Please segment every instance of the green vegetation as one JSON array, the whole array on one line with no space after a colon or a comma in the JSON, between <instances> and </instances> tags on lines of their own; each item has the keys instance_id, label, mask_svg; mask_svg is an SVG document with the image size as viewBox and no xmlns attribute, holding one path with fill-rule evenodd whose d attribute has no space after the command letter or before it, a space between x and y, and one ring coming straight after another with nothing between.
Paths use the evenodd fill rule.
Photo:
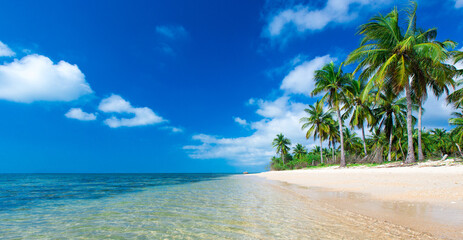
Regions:
<instances>
[{"instance_id":1,"label":"green vegetation","mask_svg":"<svg viewBox=\"0 0 463 240\"><path fill-rule=\"evenodd\" d=\"M463 70L457 70L451 62L456 63L463 60L463 52L453 50L457 44L449 40L442 42L436 41L437 31L435 27L425 30L417 27L417 4L411 1L410 8L400 11L395 8L386 15L377 15L359 27L358 34L362 36L360 46L349 54L345 62L337 66L332 62L315 71L315 89L311 92L311 96L324 95L321 99L305 110L306 116L300 119L302 129L306 131L306 139L312 137L319 140L319 146L308 150L299 142L293 149L292 156L289 152L291 141L279 133L272 143L280 157L272 157L271 168L277 170L324 166L338 164L342 167L358 164L378 164L395 160L413 164L416 160L440 158L444 155L463 157L461 147L463 140L463 88L457 89L447 97L448 104L453 104L457 110L449 120L449 124L455 126L452 130L438 129L425 130L421 126L424 103L430 90L437 98L448 92L449 87L457 88L463 86L463 80L453 81L463 74ZM354 73L347 73L343 71L344 64L357 64ZM371 136L365 136L365 128L370 130ZM355 129L361 130L361 137L357 136ZM327 140L328 148L322 146ZM411 114L415 111L416 118Z\"/></svg>"}]
</instances>

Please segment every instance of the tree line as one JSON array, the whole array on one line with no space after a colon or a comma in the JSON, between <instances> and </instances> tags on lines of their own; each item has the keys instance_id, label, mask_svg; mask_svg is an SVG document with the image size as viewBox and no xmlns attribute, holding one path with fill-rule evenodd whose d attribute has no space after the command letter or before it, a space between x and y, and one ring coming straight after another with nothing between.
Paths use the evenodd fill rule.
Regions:
<instances>
[{"instance_id":1,"label":"tree line","mask_svg":"<svg viewBox=\"0 0 463 240\"><path fill-rule=\"evenodd\" d=\"M378 14L359 27L358 34L362 36L360 46L351 52L343 63L337 65L332 62L315 71L315 89L310 93L312 97L322 96L319 100L305 110L306 116L300 119L302 129L306 131L306 138L318 139L320 145L309 151L301 144L297 144L290 150L291 141L279 133L272 143L279 157L273 157L271 163L272 169L298 168L316 164L337 163L344 168L348 162L376 162L400 160L408 164L414 163L417 159L422 162L425 158L445 154L463 156L460 147L463 140L463 93L463 80L456 80L463 74L462 70L456 69L454 64L463 61L463 53L455 49L457 43L451 40L436 41L437 28L425 29L417 27L417 2L411 2L409 7L400 11L396 7L386 15ZM439 129L423 130L422 125L423 105L431 91L438 98L445 94L447 103L453 105L456 110L449 120L449 124L455 126L452 130ZM343 72L344 65L356 64L353 73ZM365 127L372 135L366 138ZM449 88L458 89L449 95ZM324 148L323 142L328 142L328 148ZM357 136L356 129L361 133L361 137Z\"/></svg>"}]
</instances>

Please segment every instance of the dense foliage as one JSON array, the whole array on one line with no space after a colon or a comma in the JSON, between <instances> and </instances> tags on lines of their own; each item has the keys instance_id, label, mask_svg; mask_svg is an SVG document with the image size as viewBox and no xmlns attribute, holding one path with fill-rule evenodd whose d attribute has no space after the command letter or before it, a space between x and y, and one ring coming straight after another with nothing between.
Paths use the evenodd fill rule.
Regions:
<instances>
[{"instance_id":1,"label":"dense foliage","mask_svg":"<svg viewBox=\"0 0 463 240\"><path fill-rule=\"evenodd\" d=\"M463 88L457 89L447 97L448 104L453 104L457 110L449 120L449 124L454 126L451 130L441 129L423 129L421 125L423 105L430 90L437 98L448 92L449 87L455 88L463 85L463 80L454 81L462 75L463 70L457 70L453 64L463 60L463 52L453 50L457 44L449 40L442 42L436 41L437 32L435 28L425 30L418 27L416 17L417 4L413 1L409 8L399 12L396 8L386 15L377 15L359 27L359 34L363 37L359 47L346 57L345 64L357 64L356 70L352 73L343 72L344 62L338 66L331 62L315 72L315 89L311 92L312 96L323 94L322 98L305 110L306 116L301 119L301 128L306 131L306 139L312 137L319 140L319 145L309 150L299 143L290 151L291 141L281 133L274 140L273 144L280 156L271 159L271 168L275 170L302 168L328 164L339 164L342 168L348 163L380 163L384 161L402 161L409 163L428 158L439 158L445 155L451 155L462 157L461 146L463 142ZM365 129L371 133L366 137ZM329 144L327 148L323 146L324 142ZM362 136L357 136L356 129Z\"/></svg>"}]
</instances>

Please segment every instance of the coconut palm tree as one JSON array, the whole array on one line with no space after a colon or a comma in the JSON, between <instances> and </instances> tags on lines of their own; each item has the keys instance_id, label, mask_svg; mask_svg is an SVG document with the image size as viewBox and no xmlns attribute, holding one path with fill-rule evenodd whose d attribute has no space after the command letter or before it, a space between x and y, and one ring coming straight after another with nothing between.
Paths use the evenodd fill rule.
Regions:
<instances>
[{"instance_id":1,"label":"coconut palm tree","mask_svg":"<svg viewBox=\"0 0 463 240\"><path fill-rule=\"evenodd\" d=\"M391 161L391 153L393 137L394 129L402 125L405 121L406 111L407 107L405 98L400 98L395 94L391 88L386 88L378 95L379 99L376 106L373 111L376 118L377 124L379 129L383 128L386 135L389 138L388 161Z\"/></svg>"},{"instance_id":2,"label":"coconut palm tree","mask_svg":"<svg viewBox=\"0 0 463 240\"><path fill-rule=\"evenodd\" d=\"M277 137L273 140L272 144L275 149L276 147L276 151L277 155L279 153L281 154L281 158L283 162L283 164L285 164L285 160L284 158L290 149L289 145L291 145L291 141L287 138L281 133L277 135Z\"/></svg>"},{"instance_id":3,"label":"coconut palm tree","mask_svg":"<svg viewBox=\"0 0 463 240\"><path fill-rule=\"evenodd\" d=\"M307 154L307 150L303 145L298 143L293 149L293 153L295 158L297 159L301 159L303 156Z\"/></svg>"},{"instance_id":4,"label":"coconut palm tree","mask_svg":"<svg viewBox=\"0 0 463 240\"><path fill-rule=\"evenodd\" d=\"M344 115L348 116L352 115L351 117L350 124L351 128L356 127L362 130L362 135L364 155L367 156L367 150L365 138L365 133L364 126L366 121L370 125L373 123L374 119L372 112L371 113L372 99L371 94L365 94L362 92L366 91L366 81L361 79L353 79L345 88L346 97L349 104L345 104L345 109L346 111Z\"/></svg>"},{"instance_id":5,"label":"coconut palm tree","mask_svg":"<svg viewBox=\"0 0 463 240\"><path fill-rule=\"evenodd\" d=\"M329 144L332 150L331 152L332 154L332 161L335 162L336 146L336 142L339 142L340 137L338 124L336 121L332 120L331 120L329 124L329 130L327 136L328 136Z\"/></svg>"},{"instance_id":6,"label":"coconut palm tree","mask_svg":"<svg viewBox=\"0 0 463 240\"><path fill-rule=\"evenodd\" d=\"M344 128L344 134L343 132L345 139L345 148L348 152L356 154L358 149L361 148L361 140L354 131L352 131L348 128Z\"/></svg>"},{"instance_id":7,"label":"coconut palm tree","mask_svg":"<svg viewBox=\"0 0 463 240\"><path fill-rule=\"evenodd\" d=\"M399 12L396 8L388 14L384 16L380 14L374 17L367 23L360 26L359 34L363 35L361 46L352 52L345 62L350 63L359 62L355 72L361 70L360 78L365 79L371 79L367 85L367 88L372 88L375 84L380 90L385 86L391 86L396 93L401 93L405 91L407 110L407 132L408 150L406 163L411 163L415 161L413 142L412 107L411 89L410 82L420 79L433 79L428 70L434 67L438 67L449 57L449 53L446 48L450 47L453 48L455 44L451 41L447 41L443 43L433 42L425 42L431 35L435 35L436 29L431 29L424 31L417 29L416 24L416 14L417 4L412 2L411 7L405 11L406 17L405 21L399 18ZM405 23L406 28L401 28L404 24Z\"/></svg>"},{"instance_id":8,"label":"coconut palm tree","mask_svg":"<svg viewBox=\"0 0 463 240\"><path fill-rule=\"evenodd\" d=\"M424 158L422 147L422 118L423 110L422 106L428 97L428 91L431 90L435 96L439 98L444 92L448 95L448 86L455 87L454 77L458 72L454 66L445 62L434 64L429 64L429 58L424 58L419 61L419 68L428 74L420 74L416 75L411 83L412 93L412 97L418 106L418 120L417 124L418 132L418 137L417 141L418 149L418 159L423 162ZM440 43L435 40L437 34L436 30L428 32L425 37L418 39L424 43L434 43L445 47L444 43ZM423 33L422 30L418 30L418 34ZM450 41L446 41L445 43L449 42L454 43Z\"/></svg>"},{"instance_id":9,"label":"coconut palm tree","mask_svg":"<svg viewBox=\"0 0 463 240\"><path fill-rule=\"evenodd\" d=\"M442 156L446 153L446 148L448 144L450 141L449 137L445 129L440 128L436 128L431 130L432 135L434 140L436 144L437 149L440 151Z\"/></svg>"},{"instance_id":10,"label":"coconut palm tree","mask_svg":"<svg viewBox=\"0 0 463 240\"><path fill-rule=\"evenodd\" d=\"M322 143L326 136L329 130L329 125L332 120L332 111L324 111L323 106L323 102L318 100L315 104L304 110L308 115L308 117L304 117L300 119L300 122L303 123L302 128L303 130L309 128L306 133L306 137L307 139L312 136L314 137L314 141L318 136L320 143L320 149L323 149ZM321 163L323 163L323 154L320 150L320 155Z\"/></svg>"},{"instance_id":11,"label":"coconut palm tree","mask_svg":"<svg viewBox=\"0 0 463 240\"><path fill-rule=\"evenodd\" d=\"M455 126L457 126L456 127L452 129L452 133L456 138L456 142L461 143L463 142L463 106L460 105L458 108L459 112L453 112L452 115L453 117L449 119L449 124Z\"/></svg>"},{"instance_id":12,"label":"coconut palm tree","mask_svg":"<svg viewBox=\"0 0 463 240\"><path fill-rule=\"evenodd\" d=\"M344 147L343 130L343 121L341 117L341 112L342 104L344 104L345 100L344 90L351 80L350 74L347 74L342 71L342 63L340 66L336 66L333 62L325 65L322 69L315 71L315 88L312 92L312 97L320 93L325 92L325 94L322 99L327 102L330 107L336 111L337 116L338 120L340 137L341 147L341 154L340 167L346 167Z\"/></svg>"}]
</instances>

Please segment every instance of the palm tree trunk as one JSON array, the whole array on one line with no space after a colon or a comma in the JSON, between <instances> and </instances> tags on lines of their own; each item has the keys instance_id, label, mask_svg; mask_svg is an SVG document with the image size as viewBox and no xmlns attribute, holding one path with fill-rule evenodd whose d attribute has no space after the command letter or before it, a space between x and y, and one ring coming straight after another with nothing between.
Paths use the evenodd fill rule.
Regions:
<instances>
[{"instance_id":1,"label":"palm tree trunk","mask_svg":"<svg viewBox=\"0 0 463 240\"><path fill-rule=\"evenodd\" d=\"M322 140L321 135L319 139L320 139L320 150L321 164L323 164L323 159L322 144Z\"/></svg>"},{"instance_id":2,"label":"palm tree trunk","mask_svg":"<svg viewBox=\"0 0 463 240\"><path fill-rule=\"evenodd\" d=\"M331 141L328 141L329 145L328 148L331 149ZM328 157L328 155L326 160L328 164L330 161Z\"/></svg>"},{"instance_id":3,"label":"palm tree trunk","mask_svg":"<svg viewBox=\"0 0 463 240\"><path fill-rule=\"evenodd\" d=\"M424 161L424 157L422 149L422 141L421 137L422 131L421 123L422 117L422 103L420 102L418 117L418 152L418 157L419 161Z\"/></svg>"},{"instance_id":4,"label":"palm tree trunk","mask_svg":"<svg viewBox=\"0 0 463 240\"><path fill-rule=\"evenodd\" d=\"M284 153L282 152L281 151L281 156L283 163L284 166L285 164Z\"/></svg>"},{"instance_id":5,"label":"palm tree trunk","mask_svg":"<svg viewBox=\"0 0 463 240\"><path fill-rule=\"evenodd\" d=\"M455 144L457 147L461 157L463 158L463 154L460 147L458 143L455 143Z\"/></svg>"},{"instance_id":6,"label":"palm tree trunk","mask_svg":"<svg viewBox=\"0 0 463 240\"><path fill-rule=\"evenodd\" d=\"M412 115L412 104L410 87L410 83L408 80L405 85L406 98L407 106L407 126L408 150L407 157L405 161L405 163L414 163L415 161L415 157L413 140L413 136Z\"/></svg>"},{"instance_id":7,"label":"palm tree trunk","mask_svg":"<svg viewBox=\"0 0 463 240\"><path fill-rule=\"evenodd\" d=\"M344 146L343 128L343 123L341 117L340 111L339 108L339 104L337 107L337 113L339 128L340 134L341 148L341 152L340 167L345 167L346 165L345 159Z\"/></svg>"},{"instance_id":8,"label":"palm tree trunk","mask_svg":"<svg viewBox=\"0 0 463 240\"><path fill-rule=\"evenodd\" d=\"M333 145L332 152L332 160L334 164L335 161L335 143L333 139L332 147Z\"/></svg>"},{"instance_id":9,"label":"palm tree trunk","mask_svg":"<svg viewBox=\"0 0 463 240\"><path fill-rule=\"evenodd\" d=\"M367 156L367 151L365 138L364 125L362 122L362 136L364 151L365 156Z\"/></svg>"},{"instance_id":10,"label":"palm tree trunk","mask_svg":"<svg viewBox=\"0 0 463 240\"><path fill-rule=\"evenodd\" d=\"M393 132L391 128L389 139L389 143L388 156L388 160L390 163L391 159L391 152L392 146Z\"/></svg>"},{"instance_id":11,"label":"palm tree trunk","mask_svg":"<svg viewBox=\"0 0 463 240\"><path fill-rule=\"evenodd\" d=\"M399 140L399 146L403 157L404 155L405 157L404 152L402 146L401 137Z\"/></svg>"}]
</instances>

